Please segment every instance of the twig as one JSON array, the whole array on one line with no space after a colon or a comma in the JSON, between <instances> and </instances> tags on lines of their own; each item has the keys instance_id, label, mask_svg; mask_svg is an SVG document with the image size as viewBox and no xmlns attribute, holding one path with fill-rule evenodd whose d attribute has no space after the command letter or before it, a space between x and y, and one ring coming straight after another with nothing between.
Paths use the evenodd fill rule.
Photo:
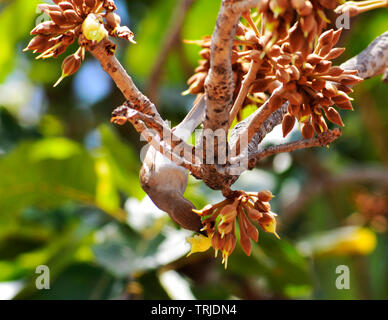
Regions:
<instances>
[{"instance_id":1,"label":"twig","mask_svg":"<svg viewBox=\"0 0 388 320\"><path fill-rule=\"evenodd\" d=\"M155 130L159 138L158 141L167 143L171 147L173 155L177 158L181 158L183 162L185 161L190 164L194 164L199 162L195 155L195 148L184 141L173 133L169 127L163 123L156 122L151 116L142 113L136 110L131 108L131 105L124 105L117 108L112 112L113 116L112 121L121 124L126 120L130 122L140 134L142 134L147 140L151 137L150 130ZM145 129L147 133L143 132Z\"/></svg>"},{"instance_id":2,"label":"twig","mask_svg":"<svg viewBox=\"0 0 388 320\"><path fill-rule=\"evenodd\" d=\"M100 63L102 67L111 77L126 99L131 102L136 109L155 118L158 122L163 122L163 121L154 104L144 95L140 91L133 82L131 78L123 67L113 54L112 49L115 46L107 38L97 44L88 46L89 50L92 54Z\"/></svg>"},{"instance_id":3,"label":"twig","mask_svg":"<svg viewBox=\"0 0 388 320\"><path fill-rule=\"evenodd\" d=\"M158 54L157 58L150 74L148 82L146 91L151 101L157 101L157 94L165 62L169 54L174 47L177 42L179 42L182 27L189 9L194 1L195 0L181 0L175 11L171 17L170 24L166 31L164 40Z\"/></svg>"},{"instance_id":4,"label":"twig","mask_svg":"<svg viewBox=\"0 0 388 320\"><path fill-rule=\"evenodd\" d=\"M388 31L377 37L365 50L364 49L361 53L342 64L341 67L346 70L357 70L358 72L357 76L367 79L378 75L383 73L388 67Z\"/></svg>"},{"instance_id":5,"label":"twig","mask_svg":"<svg viewBox=\"0 0 388 320\"><path fill-rule=\"evenodd\" d=\"M241 108L244 101L245 100L248 93L252 84L256 77L257 72L259 68L260 64L254 60L252 60L249 70L242 83L241 86L239 93L233 105L232 109L230 113L229 122L229 124L231 124L239 111Z\"/></svg>"},{"instance_id":6,"label":"twig","mask_svg":"<svg viewBox=\"0 0 388 320\"><path fill-rule=\"evenodd\" d=\"M256 162L269 156L280 153L287 152L291 152L297 150L306 148L326 146L328 145L341 136L341 131L337 128L333 130L329 130L318 135L317 137L309 139L305 139L292 142L284 144L272 146L265 149L257 152L250 155L250 162Z\"/></svg>"},{"instance_id":7,"label":"twig","mask_svg":"<svg viewBox=\"0 0 388 320\"><path fill-rule=\"evenodd\" d=\"M336 174L328 174L326 171L324 175L321 175L317 178L312 178L309 182L304 185L303 190L297 199L290 203L284 204L282 205L287 207L280 210L283 212L282 219L283 225L289 225L296 217L301 210L306 207L307 203L316 196L328 190L332 190L335 188L339 188L345 185L353 185L359 183L371 183L376 185L380 185L384 187L388 187L388 169L383 167L379 168L355 167Z\"/></svg>"},{"instance_id":8,"label":"twig","mask_svg":"<svg viewBox=\"0 0 388 320\"><path fill-rule=\"evenodd\" d=\"M270 97L261 107L261 108L254 112L250 120L246 125L245 128L240 131L238 137L236 141L232 147L232 155L239 155L247 147L249 143L255 135L261 128L274 111L279 107L277 103L274 103L274 100L279 98L279 96L283 89L283 86L281 85L273 91Z\"/></svg>"}]
</instances>

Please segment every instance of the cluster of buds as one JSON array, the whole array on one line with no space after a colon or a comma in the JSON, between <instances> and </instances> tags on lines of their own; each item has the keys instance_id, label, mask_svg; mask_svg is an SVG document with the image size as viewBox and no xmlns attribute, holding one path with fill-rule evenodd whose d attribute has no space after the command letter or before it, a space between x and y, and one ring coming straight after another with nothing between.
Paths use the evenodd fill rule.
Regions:
<instances>
[{"instance_id":1,"label":"cluster of buds","mask_svg":"<svg viewBox=\"0 0 388 320\"><path fill-rule=\"evenodd\" d=\"M235 42L232 51L232 58L235 86L234 99L236 99L244 79L248 74L252 65L255 64L255 74L247 95L241 107L240 111L247 105L255 105L259 108L270 95L271 109L276 110L285 102L289 102L288 113L284 116L282 124L284 138L294 126L296 119L300 123L303 138L308 139L327 130L328 128L325 118L336 125L344 126L339 112L332 106L347 110L352 110L351 98L347 95L353 91L350 87L363 80L356 76L357 70L344 70L338 66L333 66L331 61L341 55L345 49L334 47L338 41L341 34L341 29L335 31L331 29L321 33L322 27L314 27L314 35L321 34L318 38L314 39L307 35L303 18L307 16L308 10L303 6L320 6L333 9L336 5L336 1L320 1L312 4L307 0L280 1L270 0L267 6L272 13L284 14L287 10L277 10L272 4L277 4L276 8L287 3L301 16L286 33L281 40L272 41L269 47L269 36L265 33L260 33L251 13L247 12L243 16L247 23L238 25ZM202 45L200 66L195 70L195 74L189 80L190 87L185 93L202 94L204 90L204 82L210 67L210 38L195 43ZM280 86L280 90L273 91Z\"/></svg>"},{"instance_id":2,"label":"cluster of buds","mask_svg":"<svg viewBox=\"0 0 388 320\"><path fill-rule=\"evenodd\" d=\"M222 263L227 267L228 258L235 248L237 239L236 232L236 222L238 222L241 246L245 253L250 256L252 247L251 240L257 242L259 233L255 223L257 223L264 231L272 233L279 237L276 233L276 214L272 212L269 202L273 197L271 191L263 191L256 193L250 193L240 192L239 196L233 199L227 199L217 204L205 206L202 210L192 210L202 218L203 229L201 230L207 233L208 239L210 239L209 245L205 245L202 236L200 240L194 241L194 238L190 241L193 247L193 242L199 242L201 249L207 248L211 245L214 249L216 258L219 251L222 253ZM197 249L193 249L197 251L204 251Z\"/></svg>"},{"instance_id":3,"label":"cluster of buds","mask_svg":"<svg viewBox=\"0 0 388 320\"><path fill-rule=\"evenodd\" d=\"M299 22L299 29L306 40L305 43L306 47L315 40L324 29L329 21L325 14L325 10L332 10L336 8L339 2L338 0L265 0L260 3L258 11L262 18L263 33L266 37L266 47L268 48L277 41L286 38L288 31L295 20Z\"/></svg>"},{"instance_id":4,"label":"cluster of buds","mask_svg":"<svg viewBox=\"0 0 388 320\"><path fill-rule=\"evenodd\" d=\"M81 62L84 58L87 47L88 41L98 43L109 35L113 37L120 37L132 42L134 35L128 27L120 25L120 17L114 11L117 9L113 0L70 0L66 1L54 0L55 5L41 4L37 7L49 16L51 20L43 22L38 25L31 31L31 35L35 36L24 50L31 50L35 53L39 53L36 59L56 57L65 52L68 46L78 39L79 49L73 54L69 56L63 61L62 68L62 75L55 85L56 85L65 77L75 73L81 67Z\"/></svg>"},{"instance_id":5,"label":"cluster of buds","mask_svg":"<svg viewBox=\"0 0 388 320\"><path fill-rule=\"evenodd\" d=\"M276 70L276 79L283 84L285 91L283 96L289 103L288 113L284 116L282 124L284 137L290 132L294 125L296 118L302 125L302 135L304 139L313 138L314 132L321 133L328 129L324 116L331 122L340 126L344 125L339 113L332 105L336 105L339 109L352 110L351 98L347 95L352 92L351 86L356 84L364 79L356 76L357 71L346 71L338 66L333 66L331 60L336 58L342 54L345 48L333 48L337 42L341 33L341 29L335 31L331 29L321 34L312 53L304 55L298 50L300 46L298 38L291 37L294 30L290 30L290 39L289 46L283 46L283 51L281 55L277 60L278 64L284 65Z\"/></svg>"}]
</instances>

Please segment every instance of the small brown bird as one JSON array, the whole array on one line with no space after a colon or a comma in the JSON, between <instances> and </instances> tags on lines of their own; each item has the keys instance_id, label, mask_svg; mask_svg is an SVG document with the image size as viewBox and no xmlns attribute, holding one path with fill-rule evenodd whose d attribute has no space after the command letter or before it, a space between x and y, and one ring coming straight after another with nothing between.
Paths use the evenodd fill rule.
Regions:
<instances>
[{"instance_id":1,"label":"small brown bird","mask_svg":"<svg viewBox=\"0 0 388 320\"><path fill-rule=\"evenodd\" d=\"M171 219L186 229L199 232L202 226L200 217L191 210L195 208L193 204L183 196L188 182L188 171L172 162L159 152L150 146L146 154L140 173L140 180L142 187L158 208L168 213ZM198 125L202 123L204 118L206 106L204 96L202 96L185 118L179 125L173 128L174 135L186 141Z\"/></svg>"}]
</instances>

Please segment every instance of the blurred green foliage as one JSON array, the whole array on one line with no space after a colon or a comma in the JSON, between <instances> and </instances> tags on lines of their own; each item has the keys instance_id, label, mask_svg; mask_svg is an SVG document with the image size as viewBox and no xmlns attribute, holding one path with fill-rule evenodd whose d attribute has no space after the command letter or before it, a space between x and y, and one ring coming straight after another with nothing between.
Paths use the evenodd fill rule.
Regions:
<instances>
[{"instance_id":1,"label":"blurred green foliage","mask_svg":"<svg viewBox=\"0 0 388 320\"><path fill-rule=\"evenodd\" d=\"M189 248L184 238L191 234L178 228L147 201L137 178L141 163L139 155L144 144L130 126L118 128L108 124L111 110L123 101L121 94L98 70L91 57L87 58L88 72L80 72L54 89L52 85L60 74L61 58L50 61L36 61L32 54L21 52L29 40L29 32L40 18L35 8L38 0L15 0L0 3L0 298L33 299L108 299L129 298L162 299L191 297L185 292L173 292L173 283L163 276L174 271L192 296L199 299L259 298L316 299L388 299L388 239L386 230L367 229L377 240L377 247L369 254L353 254L345 250L338 254L339 240L331 232L333 242L324 257L301 250L299 244L319 235L321 231L335 230L349 223L349 218L357 209L352 195L360 190L388 194L388 190L374 185L343 185L314 196L300 209L292 222L281 226L281 241L261 231L259 243L254 245L252 255L248 258L238 247L231 257L226 272L211 251L185 258ZM269 187L278 196L272 203L281 221L289 199L302 193L314 166L321 167L334 175L351 166L388 166L388 131L387 86L378 79L371 79L360 85L355 92L355 113L343 112L345 126L342 138L329 149L296 152L284 169L276 169L276 159L270 159L260 168L241 176L238 185L253 191ZM177 0L117 1L121 15L136 35L137 45L119 42L118 57L141 87L146 83L163 42L171 15ZM176 124L187 111L193 98L180 96L187 78L187 64L193 70L198 60L198 47L184 44L182 53L179 46L172 49L166 63L159 95L161 115ZM345 30L341 42L347 49L342 60L349 58L364 48L378 35L387 30L388 11L376 10L353 20L351 30ZM212 32L220 1L197 0L190 10L182 30L182 39L197 39ZM220 199L221 194L192 179L186 194L198 207ZM335 288L336 265L348 265L352 273L350 290L339 290ZM49 265L51 279L50 290L36 290L37 265ZM350 223L361 228L366 223ZM358 240L352 238L356 247Z\"/></svg>"}]
</instances>

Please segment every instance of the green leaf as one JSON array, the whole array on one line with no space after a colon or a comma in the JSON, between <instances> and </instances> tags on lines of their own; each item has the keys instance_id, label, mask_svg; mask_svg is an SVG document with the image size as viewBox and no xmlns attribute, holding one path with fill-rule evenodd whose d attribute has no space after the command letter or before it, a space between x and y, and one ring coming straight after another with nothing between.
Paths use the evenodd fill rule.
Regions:
<instances>
[{"instance_id":1,"label":"green leaf","mask_svg":"<svg viewBox=\"0 0 388 320\"><path fill-rule=\"evenodd\" d=\"M15 0L0 13L0 41L1 45L0 56L0 81L1 83L11 70L12 71L17 55L15 53L18 41L19 41L29 35L29 31L32 26L36 16L36 6L41 1L35 0L26 1L22 0Z\"/></svg>"}]
</instances>

